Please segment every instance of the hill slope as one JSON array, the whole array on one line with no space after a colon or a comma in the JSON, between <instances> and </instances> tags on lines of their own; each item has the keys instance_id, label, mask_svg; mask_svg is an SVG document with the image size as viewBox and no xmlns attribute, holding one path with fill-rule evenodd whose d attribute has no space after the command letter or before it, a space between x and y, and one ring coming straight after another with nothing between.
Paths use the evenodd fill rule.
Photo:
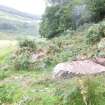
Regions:
<instances>
[{"instance_id":1,"label":"hill slope","mask_svg":"<svg viewBox=\"0 0 105 105\"><path fill-rule=\"evenodd\" d=\"M12 8L0 5L0 11L2 11L9 14L16 16L18 16L26 18L30 20L40 20L40 16L36 16L28 13L22 12Z\"/></svg>"},{"instance_id":2,"label":"hill slope","mask_svg":"<svg viewBox=\"0 0 105 105\"><path fill-rule=\"evenodd\" d=\"M0 39L4 39L6 38L8 39L7 35L8 36L10 36L8 37L12 36L16 37L20 35L21 36L27 35L36 36L38 33L38 22L40 19L40 17L38 16L36 16L22 12L19 11L12 8L7 7L0 5L0 37L1 35Z\"/></svg>"}]
</instances>

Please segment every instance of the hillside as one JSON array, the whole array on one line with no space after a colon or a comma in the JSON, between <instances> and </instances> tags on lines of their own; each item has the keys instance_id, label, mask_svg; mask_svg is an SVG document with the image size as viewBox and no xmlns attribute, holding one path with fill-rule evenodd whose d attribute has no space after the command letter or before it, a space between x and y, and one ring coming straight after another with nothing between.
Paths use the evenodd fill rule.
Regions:
<instances>
[{"instance_id":1,"label":"hillside","mask_svg":"<svg viewBox=\"0 0 105 105\"><path fill-rule=\"evenodd\" d=\"M105 0L48 0L51 5L47 7L45 12L42 18L18 11L14 9L2 6L0 6L0 52L0 105L105 105L105 4ZM33 5L40 7L36 1ZM22 7L24 8L25 2L23 1ZM40 27L38 26L40 21ZM40 35L38 32L39 29Z\"/></svg>"},{"instance_id":2,"label":"hillside","mask_svg":"<svg viewBox=\"0 0 105 105\"><path fill-rule=\"evenodd\" d=\"M6 13L8 13L8 15L17 16L23 17L24 19L35 20L40 20L41 17L40 16L36 16L28 13L22 12L12 8L1 5L0 6L0 11L2 11Z\"/></svg>"},{"instance_id":3,"label":"hillside","mask_svg":"<svg viewBox=\"0 0 105 105\"><path fill-rule=\"evenodd\" d=\"M87 32L91 27L87 27L86 30L83 26L82 29L79 31L72 32L52 39L50 40L44 40L42 39L38 42L36 39L35 42L26 40L21 43L21 47L19 49L17 45L18 42L14 41L10 42L8 41L4 42L4 41L0 43L0 45L4 44L5 42L5 46L1 49L0 54L0 64L5 64L5 66L1 66L0 75L0 97L1 103L5 104L6 105L55 105L86 105L84 103L82 92L83 91L88 88L92 90L86 90L86 96L90 95L95 97L93 98L88 101L94 101L95 98L96 99L101 103L97 104L94 105L104 105L105 99L103 95L105 90L105 86L104 81L105 83L104 73L103 75L91 76L76 77L67 79L56 79L56 80L52 78L53 68L58 64L62 62L73 61L71 60L79 59L79 60L83 57L90 58L95 57L98 51L97 45L96 44L92 46L87 45L85 41L86 39L85 35ZM31 59L30 58L32 53L34 53L33 60ZM94 91L95 90L97 95L95 95ZM13 59L12 63L9 62ZM90 85L88 87L88 81ZM25 46L30 46L29 48ZM35 62L32 61L34 60ZM90 104L93 105L95 104Z\"/></svg>"},{"instance_id":4,"label":"hillside","mask_svg":"<svg viewBox=\"0 0 105 105\"><path fill-rule=\"evenodd\" d=\"M22 34L24 38L24 35L35 36L39 33L37 33L38 31L38 22L36 22L40 20L40 17L39 16L35 16L30 14L24 13L14 9L0 5L0 22L1 20L0 25L0 31L1 35L2 35L0 39L3 39L7 38L8 40L8 36L16 37L20 35L21 36Z\"/></svg>"}]
</instances>

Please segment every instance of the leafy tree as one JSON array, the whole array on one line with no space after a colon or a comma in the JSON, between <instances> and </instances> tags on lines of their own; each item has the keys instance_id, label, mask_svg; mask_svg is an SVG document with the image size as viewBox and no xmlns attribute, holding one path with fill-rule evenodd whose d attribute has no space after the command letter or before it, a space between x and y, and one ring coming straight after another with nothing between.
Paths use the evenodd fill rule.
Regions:
<instances>
[{"instance_id":1,"label":"leafy tree","mask_svg":"<svg viewBox=\"0 0 105 105\"><path fill-rule=\"evenodd\" d=\"M92 19L97 22L98 21L104 18L105 10L105 0L86 0L87 5L92 14L93 19L92 17Z\"/></svg>"},{"instance_id":2,"label":"leafy tree","mask_svg":"<svg viewBox=\"0 0 105 105\"><path fill-rule=\"evenodd\" d=\"M57 34L58 30L58 25L59 19L57 15L57 10L59 10L59 6L54 6L56 7L48 7L46 10L46 12L44 16L43 15L43 20L41 24L40 30L40 34L45 37L50 38L48 37L53 37L54 34Z\"/></svg>"},{"instance_id":3,"label":"leafy tree","mask_svg":"<svg viewBox=\"0 0 105 105\"><path fill-rule=\"evenodd\" d=\"M48 38L51 38L55 36L60 34L61 33L65 31L71 27L73 23L72 22L72 5L70 2L69 4L65 4L61 6L62 5L50 6L52 7L47 7L45 14L43 17L43 19L40 26L40 32L41 36Z\"/></svg>"}]
</instances>

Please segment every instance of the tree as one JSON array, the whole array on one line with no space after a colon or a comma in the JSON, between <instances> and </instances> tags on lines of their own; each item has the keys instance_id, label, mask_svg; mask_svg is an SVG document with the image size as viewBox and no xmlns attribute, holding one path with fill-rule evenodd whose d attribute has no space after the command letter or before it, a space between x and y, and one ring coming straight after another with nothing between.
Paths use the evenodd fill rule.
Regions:
<instances>
[{"instance_id":1,"label":"tree","mask_svg":"<svg viewBox=\"0 0 105 105\"><path fill-rule=\"evenodd\" d=\"M92 19L97 22L98 21L103 19L105 15L104 16L105 12L105 0L86 0L87 5L92 14L93 19L92 17Z\"/></svg>"},{"instance_id":2,"label":"tree","mask_svg":"<svg viewBox=\"0 0 105 105\"><path fill-rule=\"evenodd\" d=\"M51 38L58 35L63 32L70 28L72 26L72 22L71 17L72 19L71 15L72 17L71 13L72 15L71 11L72 13L72 5L70 2L69 4L61 5L63 6L58 5L52 6L51 7L47 7L45 14L43 17L40 27L40 32L41 36L48 38Z\"/></svg>"}]
</instances>

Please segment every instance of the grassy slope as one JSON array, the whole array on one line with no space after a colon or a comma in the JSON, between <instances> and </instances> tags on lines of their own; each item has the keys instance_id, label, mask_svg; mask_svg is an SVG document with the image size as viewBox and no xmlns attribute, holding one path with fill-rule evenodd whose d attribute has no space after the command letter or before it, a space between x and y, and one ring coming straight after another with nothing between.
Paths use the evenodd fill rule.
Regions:
<instances>
[{"instance_id":1,"label":"grassy slope","mask_svg":"<svg viewBox=\"0 0 105 105\"><path fill-rule=\"evenodd\" d=\"M48 50L50 46L53 49L50 49L52 53L50 55L50 60L52 65L51 68L48 64L47 70L51 69L51 71L50 72L46 70L38 71L25 71L9 70L5 70L7 71L1 70L0 73L0 97L1 103L5 103L5 105L19 105L15 103L20 103L20 105L81 105L82 102L83 104L80 93L79 94L77 89L78 85L77 80L76 78L70 80L58 81L54 81L51 77L51 72L54 66L55 65L60 62L64 62L65 61L74 59L78 56L82 56L85 55L88 57L96 56L95 55L97 50L97 46L95 45L90 47L85 43L85 39L84 32L75 32L75 34L74 35L70 35L62 36L58 38L55 38L49 41L45 42L41 42L38 46L40 48L42 48ZM105 103L104 104L105 101L104 96L102 96L100 95L104 94L105 89L105 85L104 83L105 81L104 76L100 76L96 77L92 77L92 80L94 80L94 82L98 84L98 86L96 90L95 90L100 102L95 105L104 105ZM5 55L6 57L10 52L10 48L13 49L14 47L12 46L9 48L6 47L1 50L0 51L0 62L2 62ZM8 46L9 42L7 42L6 46ZM58 47L60 43L60 50ZM13 45L15 45L14 42ZM70 95L72 94L73 96ZM70 99L71 96L71 101Z\"/></svg>"}]
</instances>

